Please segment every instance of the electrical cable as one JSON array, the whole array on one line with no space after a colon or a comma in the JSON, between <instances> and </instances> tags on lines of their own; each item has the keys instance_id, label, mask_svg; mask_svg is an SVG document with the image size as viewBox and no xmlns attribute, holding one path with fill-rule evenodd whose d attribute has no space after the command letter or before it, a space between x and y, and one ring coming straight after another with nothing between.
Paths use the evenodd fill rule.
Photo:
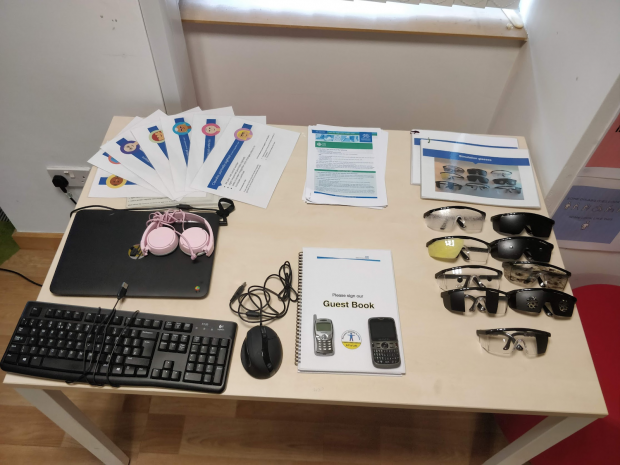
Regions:
<instances>
[{"instance_id":1,"label":"electrical cable","mask_svg":"<svg viewBox=\"0 0 620 465\"><path fill-rule=\"evenodd\" d=\"M284 317L287 313L291 302L297 302L298 298L297 292L293 286L293 281L292 270L290 262L286 261L279 269L278 274L272 274L267 277L262 285L251 285L244 293L246 283L242 284L236 291L230 301L229 306L230 310L238 316L243 321L250 323L256 323L258 318L259 325L262 326L263 322L267 322ZM273 279L278 280L283 288L278 292L268 287L268 282ZM277 300L282 304L281 310L273 307L271 303ZM237 302L237 309L232 305Z\"/></svg>"},{"instance_id":2,"label":"electrical cable","mask_svg":"<svg viewBox=\"0 0 620 465\"><path fill-rule=\"evenodd\" d=\"M0 272L1 271L12 273L19 276L33 284L37 286L42 287L42 284L40 284L34 281L22 274L16 271L8 269L2 268L0 268Z\"/></svg>"},{"instance_id":3,"label":"electrical cable","mask_svg":"<svg viewBox=\"0 0 620 465\"><path fill-rule=\"evenodd\" d=\"M75 204L77 204L75 200L74 201L73 196L67 189L69 182L64 176L60 175L56 175L52 178L52 182L54 186L60 188L63 193Z\"/></svg>"}]
</instances>

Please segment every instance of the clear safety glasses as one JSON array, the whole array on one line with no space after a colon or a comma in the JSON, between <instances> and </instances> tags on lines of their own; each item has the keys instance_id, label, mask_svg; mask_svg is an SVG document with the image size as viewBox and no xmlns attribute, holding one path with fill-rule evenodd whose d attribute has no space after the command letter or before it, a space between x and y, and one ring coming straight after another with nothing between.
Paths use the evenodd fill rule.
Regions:
<instances>
[{"instance_id":1,"label":"clear safety glasses","mask_svg":"<svg viewBox=\"0 0 620 465\"><path fill-rule=\"evenodd\" d=\"M458 191L462 189L462 185L453 182L447 181L436 181L435 183L437 188L442 189L449 190Z\"/></svg>"},{"instance_id":2,"label":"clear safety glasses","mask_svg":"<svg viewBox=\"0 0 620 465\"><path fill-rule=\"evenodd\" d=\"M445 291L472 287L496 289L500 288L502 272L490 267L479 265L466 265L443 270L435 274L436 280L440 288Z\"/></svg>"},{"instance_id":3,"label":"clear safety glasses","mask_svg":"<svg viewBox=\"0 0 620 465\"><path fill-rule=\"evenodd\" d=\"M571 275L569 271L550 264L533 261L519 261L515 262L507 262L503 263L503 267L506 278L511 282L523 286L539 285L542 288L556 289L562 291L565 287Z\"/></svg>"},{"instance_id":4,"label":"clear safety glasses","mask_svg":"<svg viewBox=\"0 0 620 465\"><path fill-rule=\"evenodd\" d=\"M481 346L488 352L495 355L509 356L513 354L515 350L522 351L529 357L533 357L541 355L545 353L548 345L548 341L551 336L549 332L526 328L497 328L499 329L477 330L476 333L478 335Z\"/></svg>"},{"instance_id":5,"label":"clear safety glasses","mask_svg":"<svg viewBox=\"0 0 620 465\"><path fill-rule=\"evenodd\" d=\"M437 259L454 260L460 256L466 261L479 262L486 263L489 254L490 244L482 240L466 236L449 236L433 239L426 244L430 256Z\"/></svg>"},{"instance_id":6,"label":"clear safety glasses","mask_svg":"<svg viewBox=\"0 0 620 465\"><path fill-rule=\"evenodd\" d=\"M454 207L443 207L430 210L424 214L424 219L427 226L431 229L438 231L452 231L457 223L460 228L469 232L479 232L482 230L486 215L483 211L468 207L452 206Z\"/></svg>"},{"instance_id":7,"label":"clear safety glasses","mask_svg":"<svg viewBox=\"0 0 620 465\"><path fill-rule=\"evenodd\" d=\"M464 169L460 167L453 165L444 165L443 167L444 171L452 173L461 174L465 173L464 172Z\"/></svg>"},{"instance_id":8,"label":"clear safety glasses","mask_svg":"<svg viewBox=\"0 0 620 465\"><path fill-rule=\"evenodd\" d=\"M477 311L488 314L490 316L502 316L506 314L507 308L507 293L494 289L478 287L467 288L445 291L441 293L444 305L447 310L464 314L473 314Z\"/></svg>"},{"instance_id":9,"label":"clear safety glasses","mask_svg":"<svg viewBox=\"0 0 620 465\"><path fill-rule=\"evenodd\" d=\"M440 176L442 180L451 180L449 181L456 180L464 180L464 177L458 174L447 172L442 172L441 171Z\"/></svg>"},{"instance_id":10,"label":"clear safety glasses","mask_svg":"<svg viewBox=\"0 0 620 465\"><path fill-rule=\"evenodd\" d=\"M495 177L504 177L506 178L511 176L512 174L512 172L507 170L493 170L495 171L491 171L491 175Z\"/></svg>"}]
</instances>

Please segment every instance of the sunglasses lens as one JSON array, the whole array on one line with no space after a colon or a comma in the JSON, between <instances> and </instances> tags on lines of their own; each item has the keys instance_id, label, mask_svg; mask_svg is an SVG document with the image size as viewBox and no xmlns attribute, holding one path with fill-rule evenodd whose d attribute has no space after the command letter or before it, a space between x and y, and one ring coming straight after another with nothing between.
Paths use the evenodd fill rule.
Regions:
<instances>
[{"instance_id":1,"label":"sunglasses lens","mask_svg":"<svg viewBox=\"0 0 620 465\"><path fill-rule=\"evenodd\" d=\"M524 245L515 240L502 240L504 241L499 241L492 245L491 252L493 257L499 260L517 260L523 253Z\"/></svg>"},{"instance_id":2,"label":"sunglasses lens","mask_svg":"<svg viewBox=\"0 0 620 465\"><path fill-rule=\"evenodd\" d=\"M499 289L501 278L496 274L492 274L491 270L480 270L464 268L460 268L452 270L448 270L441 274L437 279L439 287L443 290L447 290L460 289L466 287L483 287L493 289Z\"/></svg>"},{"instance_id":3,"label":"sunglasses lens","mask_svg":"<svg viewBox=\"0 0 620 465\"><path fill-rule=\"evenodd\" d=\"M548 218L540 217L532 217L529 222L530 231L532 235L537 237L548 238L550 235L553 227L554 221Z\"/></svg>"},{"instance_id":4,"label":"sunglasses lens","mask_svg":"<svg viewBox=\"0 0 620 465\"><path fill-rule=\"evenodd\" d=\"M505 315L507 308L507 296L491 289L471 288L470 288L442 293L445 308L451 311L468 314L472 314L476 312L486 313L490 316L501 316Z\"/></svg>"},{"instance_id":5,"label":"sunglasses lens","mask_svg":"<svg viewBox=\"0 0 620 465\"><path fill-rule=\"evenodd\" d=\"M434 258L443 259L453 259L457 258L463 247L464 239L440 239L435 241L428 246L428 251L430 256Z\"/></svg>"},{"instance_id":6,"label":"sunglasses lens","mask_svg":"<svg viewBox=\"0 0 620 465\"><path fill-rule=\"evenodd\" d=\"M526 220L524 215L503 215L496 218L492 218L493 227L496 232L508 234L512 234L516 235L522 232L526 224Z\"/></svg>"},{"instance_id":7,"label":"sunglasses lens","mask_svg":"<svg viewBox=\"0 0 620 465\"><path fill-rule=\"evenodd\" d=\"M482 347L488 352L495 355L510 356L514 350L514 346L512 342L509 337L504 334L488 334L484 335L480 335L479 340Z\"/></svg>"},{"instance_id":8,"label":"sunglasses lens","mask_svg":"<svg viewBox=\"0 0 620 465\"><path fill-rule=\"evenodd\" d=\"M538 355L538 350L537 341L534 336L517 336L516 338L518 342L517 346L522 348L520 349L529 357L534 357Z\"/></svg>"},{"instance_id":9,"label":"sunglasses lens","mask_svg":"<svg viewBox=\"0 0 620 465\"><path fill-rule=\"evenodd\" d=\"M458 222L459 227L469 232L481 232L484 222L484 216L477 212L466 209L452 209L450 208L431 212L425 218L426 225L431 229L439 231L450 231L454 229L454 225Z\"/></svg>"},{"instance_id":10,"label":"sunglasses lens","mask_svg":"<svg viewBox=\"0 0 620 465\"><path fill-rule=\"evenodd\" d=\"M524 263L518 264L506 263L504 265L505 275L508 280L516 284L527 286L537 286L559 290L563 290L568 281L568 276L552 268L540 265Z\"/></svg>"}]
</instances>

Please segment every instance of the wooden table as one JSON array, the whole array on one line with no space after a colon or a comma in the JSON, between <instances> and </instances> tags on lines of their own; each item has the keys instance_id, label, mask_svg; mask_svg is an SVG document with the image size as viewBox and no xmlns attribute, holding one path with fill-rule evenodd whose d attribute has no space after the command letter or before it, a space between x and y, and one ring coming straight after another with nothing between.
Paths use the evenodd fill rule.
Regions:
<instances>
[{"instance_id":1,"label":"wooden table","mask_svg":"<svg viewBox=\"0 0 620 465\"><path fill-rule=\"evenodd\" d=\"M425 244L429 239L443 235L424 226L423 212L447 203L420 199L419 186L410 185L411 136L405 131L390 131L386 179L389 207L383 210L304 204L300 198L306 174L307 127L283 126L302 134L266 210L237 202L237 210L229 219L229 226L220 229L210 295L204 300L126 299L118 308L164 314L237 321L239 328L227 388L220 398L387 407L544 415L549 417L485 463L489 464L522 464L593 421L608 414L577 310L566 322L541 315L531 317L509 309L506 316L495 320L481 313L463 318L444 309L434 273L449 266L428 256ZM380 377L298 373L294 363L295 317L294 313L270 325L281 337L285 356L279 372L269 380L252 379L240 365L240 347L249 326L231 313L227 304L240 283L259 284L288 259L295 270L298 253L304 247L392 249L407 373L402 377ZM159 396L203 396L207 394L154 388L70 386L62 382L9 374L4 380L106 464L127 464L128 458L60 391L69 390L90 390ZM501 327L531 327L552 333L547 354L531 360L519 352L508 358L490 355L481 348L475 330ZM64 245L66 232L38 297L38 301L112 308L115 298L62 297L51 294L49 286ZM87 197L95 175L93 168L77 206L100 204L124 208L126 199L97 199ZM114 117L104 140L112 139L132 118ZM484 231L474 236L490 241L499 237L487 219ZM564 267L554 235L548 240L556 246L550 263ZM489 216L512 209L478 205ZM502 289L507 291L516 287L503 278ZM490 257L487 265L501 269L501 264ZM519 138L520 148L526 148L525 139ZM547 215L544 205L539 213Z\"/></svg>"}]
</instances>

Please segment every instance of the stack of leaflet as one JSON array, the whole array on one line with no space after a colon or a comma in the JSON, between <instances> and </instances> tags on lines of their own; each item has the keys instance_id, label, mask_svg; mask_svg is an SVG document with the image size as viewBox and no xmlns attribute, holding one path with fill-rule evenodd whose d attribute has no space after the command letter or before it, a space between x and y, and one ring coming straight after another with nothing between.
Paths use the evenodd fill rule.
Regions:
<instances>
[{"instance_id":1,"label":"stack of leaflet","mask_svg":"<svg viewBox=\"0 0 620 465\"><path fill-rule=\"evenodd\" d=\"M518 140L514 138L485 136L424 130L411 130L412 144L411 184L421 184L421 198L474 203L502 206L540 208L540 200L528 150L518 148Z\"/></svg>"},{"instance_id":2,"label":"stack of leaflet","mask_svg":"<svg viewBox=\"0 0 620 465\"><path fill-rule=\"evenodd\" d=\"M308 127L307 177L302 198L307 203L383 208L387 207L387 197L385 179L388 138L388 133L378 128L351 128L320 125Z\"/></svg>"},{"instance_id":3,"label":"stack of leaflet","mask_svg":"<svg viewBox=\"0 0 620 465\"><path fill-rule=\"evenodd\" d=\"M231 107L203 111L199 107L170 117L159 110L143 119L136 117L114 138L105 144L88 162L99 167L89 197L139 197L131 205L150 206L174 205L183 198L185 203L205 205L216 203L220 196L266 208L300 134L266 125L266 116L236 117Z\"/></svg>"}]
</instances>

